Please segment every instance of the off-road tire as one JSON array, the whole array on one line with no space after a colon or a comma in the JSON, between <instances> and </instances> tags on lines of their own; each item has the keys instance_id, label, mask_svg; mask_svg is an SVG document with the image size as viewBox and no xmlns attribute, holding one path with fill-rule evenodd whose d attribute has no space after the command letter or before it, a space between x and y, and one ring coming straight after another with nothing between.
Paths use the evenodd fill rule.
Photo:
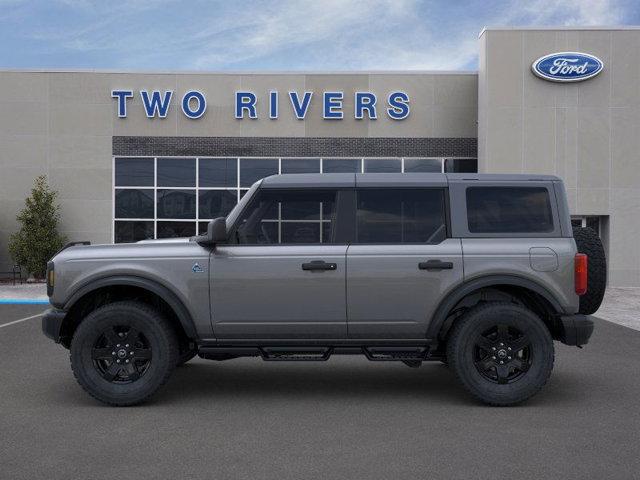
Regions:
<instances>
[{"instance_id":1,"label":"off-road tire","mask_svg":"<svg viewBox=\"0 0 640 480\"><path fill-rule=\"evenodd\" d=\"M71 344L70 352L71 368L78 382L86 392L101 402L115 406L127 406L142 403L157 391L168 379L176 365L178 358L178 343L174 330L168 322L158 311L146 304L134 301L121 301L102 306L90 313L80 324L74 334ZM127 383L106 380L96 364L95 356L96 344L107 330L112 335L114 327L116 332L124 328L135 328L148 345L147 351L150 351L150 359L146 365L146 369L138 378Z\"/></svg>"},{"instance_id":2,"label":"off-road tire","mask_svg":"<svg viewBox=\"0 0 640 480\"><path fill-rule=\"evenodd\" d=\"M601 305L604 295L606 287L606 279L607 269L605 252L601 240L596 232L592 229L588 227L574 227L573 232L574 239L577 246L578 252L588 255L588 279L587 292L580 296L580 300L579 313L588 315L595 313Z\"/></svg>"},{"instance_id":3,"label":"off-road tire","mask_svg":"<svg viewBox=\"0 0 640 480\"><path fill-rule=\"evenodd\" d=\"M455 323L447 343L447 359L451 368L464 386L469 392L484 403L495 406L507 406L521 403L536 394L546 383L552 371L554 362L554 350L553 341L548 329L538 316L528 309L513 303L491 302L472 308ZM498 326L507 326L510 332L521 332L528 337L530 344L527 350L531 363L527 370L508 383L501 384L487 379L474 362L478 349L477 342L480 335ZM497 365L495 369L497 375Z\"/></svg>"}]
</instances>

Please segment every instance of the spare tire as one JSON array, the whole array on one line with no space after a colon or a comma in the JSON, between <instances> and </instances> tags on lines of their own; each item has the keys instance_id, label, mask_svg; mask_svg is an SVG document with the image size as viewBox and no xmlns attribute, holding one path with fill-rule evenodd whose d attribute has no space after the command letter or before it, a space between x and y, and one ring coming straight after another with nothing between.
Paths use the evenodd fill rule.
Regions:
<instances>
[{"instance_id":1,"label":"spare tire","mask_svg":"<svg viewBox=\"0 0 640 480\"><path fill-rule=\"evenodd\" d=\"M587 291L584 295L580 296L579 313L584 314L592 314L596 312L600 306L602 302L606 287L606 277L607 271L605 254L602 242L598 235L592 228L586 227L574 227L573 234L577 247L578 252L588 255L588 276Z\"/></svg>"}]
</instances>

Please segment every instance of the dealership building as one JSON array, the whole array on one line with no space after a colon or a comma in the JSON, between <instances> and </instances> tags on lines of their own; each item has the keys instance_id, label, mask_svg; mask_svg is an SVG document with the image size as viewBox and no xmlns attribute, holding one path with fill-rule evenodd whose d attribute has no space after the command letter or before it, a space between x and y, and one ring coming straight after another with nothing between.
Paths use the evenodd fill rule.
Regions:
<instances>
[{"instance_id":1,"label":"dealership building","mask_svg":"<svg viewBox=\"0 0 640 480\"><path fill-rule=\"evenodd\" d=\"M265 176L281 173L324 172L462 172L554 174L565 180L573 222L595 228L604 240L609 262L609 284L640 287L640 28L488 28L479 33L479 71L238 73L67 71L0 71L0 272L13 268L7 247L9 236L19 227L16 218L37 176L44 174L59 193L62 232L70 239L104 243L193 235L213 218L226 215L253 182Z\"/></svg>"}]
</instances>

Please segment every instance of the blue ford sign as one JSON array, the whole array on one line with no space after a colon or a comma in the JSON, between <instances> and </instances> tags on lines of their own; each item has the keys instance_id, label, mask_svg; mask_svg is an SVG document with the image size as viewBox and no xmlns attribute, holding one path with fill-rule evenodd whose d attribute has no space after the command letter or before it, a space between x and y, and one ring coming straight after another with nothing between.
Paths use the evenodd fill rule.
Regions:
<instances>
[{"instance_id":1,"label":"blue ford sign","mask_svg":"<svg viewBox=\"0 0 640 480\"><path fill-rule=\"evenodd\" d=\"M559 52L546 55L533 62L532 67L534 74L543 79L558 82L573 82L582 81L596 76L603 68L603 62L598 58L590 54L575 52Z\"/></svg>"}]
</instances>

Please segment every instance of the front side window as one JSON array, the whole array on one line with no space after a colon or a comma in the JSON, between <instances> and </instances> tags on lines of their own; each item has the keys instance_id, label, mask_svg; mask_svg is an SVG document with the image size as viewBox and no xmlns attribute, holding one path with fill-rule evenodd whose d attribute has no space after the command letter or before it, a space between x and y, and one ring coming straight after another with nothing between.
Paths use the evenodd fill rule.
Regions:
<instances>
[{"instance_id":1,"label":"front side window","mask_svg":"<svg viewBox=\"0 0 640 480\"><path fill-rule=\"evenodd\" d=\"M371 244L376 243L439 243L446 238L446 228L444 194L444 189L362 189L357 192L357 222L356 235L357 243Z\"/></svg>"},{"instance_id":2,"label":"front side window","mask_svg":"<svg viewBox=\"0 0 640 480\"><path fill-rule=\"evenodd\" d=\"M548 233L554 230L553 218L548 190L543 187L471 187L466 189L466 198L469 232L474 233Z\"/></svg>"},{"instance_id":3,"label":"front side window","mask_svg":"<svg viewBox=\"0 0 640 480\"><path fill-rule=\"evenodd\" d=\"M336 190L274 190L264 189L259 191L238 219L235 235L238 244L316 244L333 243L333 235L335 223L335 212Z\"/></svg>"}]
</instances>

